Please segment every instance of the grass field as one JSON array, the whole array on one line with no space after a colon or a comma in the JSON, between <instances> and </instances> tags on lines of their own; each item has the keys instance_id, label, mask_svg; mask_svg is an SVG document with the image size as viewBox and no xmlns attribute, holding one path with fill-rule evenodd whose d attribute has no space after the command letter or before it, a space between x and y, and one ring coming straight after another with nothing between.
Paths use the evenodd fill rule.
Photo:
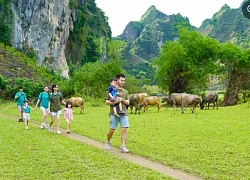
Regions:
<instances>
[{"instance_id":1,"label":"grass field","mask_svg":"<svg viewBox=\"0 0 250 180\"><path fill-rule=\"evenodd\" d=\"M219 110L201 110L197 109L196 114L192 114L188 108L183 115L179 109L173 112L172 108L162 108L160 113L156 113L156 107L150 107L148 113L143 113L139 115L129 115L130 125L128 132L127 146L131 151L131 153L183 170L192 174L201 176L205 179L250 179L250 145L249 141L250 137L250 132L249 128L250 120L250 110L249 103L232 107L219 107ZM29 131L24 130L24 124L0 118L2 122L1 129L4 133L1 137L1 159L5 158L4 165L4 169L0 170L1 177L17 179L26 177L39 178L71 178L73 179L85 177L91 179L163 179L165 176L147 169L128 163L125 161L111 156L111 155L87 145L69 139L56 134L47 132L31 126ZM77 133L102 142L106 142L106 134L109 128L108 106L92 107L87 103L84 114L79 114L80 108L74 108L74 120L71 126L72 131ZM120 147L120 132L118 128L112 140L112 145L116 147ZM5 109L0 112L10 116L17 116L17 110L15 105L9 109ZM40 122L41 116L40 109L31 112L31 118L33 122ZM9 103L0 105L1 109L15 103ZM63 120L61 128L66 128L66 124Z\"/></svg>"}]
</instances>

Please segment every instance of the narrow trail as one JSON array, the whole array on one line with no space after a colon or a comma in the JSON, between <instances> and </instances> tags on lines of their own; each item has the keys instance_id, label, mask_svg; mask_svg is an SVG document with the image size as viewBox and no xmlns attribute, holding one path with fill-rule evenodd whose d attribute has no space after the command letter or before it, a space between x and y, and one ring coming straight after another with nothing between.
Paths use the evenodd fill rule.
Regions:
<instances>
[{"instance_id":1,"label":"narrow trail","mask_svg":"<svg viewBox=\"0 0 250 180\"><path fill-rule=\"evenodd\" d=\"M174 169L168 166L163 165L163 164L152 161L139 156L128 153L121 153L118 148L112 147L112 149L110 150L105 150L107 152L111 154L120 158L122 158L128 161L139 165L153 170L164 174L167 176L177 179L184 180L202 180L202 178L192 175L180 170ZM61 135L75 140L95 147L104 150L105 145L104 143L100 142L72 132L68 135L65 129L61 129L59 130L63 133ZM12 120L17 121L17 117L12 115L8 115L8 116L1 113L0 114L0 118L6 118ZM28 123L30 124L39 128L40 128L40 124L33 121ZM3 109L6 110L13 106L9 106ZM56 127L51 127L54 128Z\"/></svg>"}]
</instances>

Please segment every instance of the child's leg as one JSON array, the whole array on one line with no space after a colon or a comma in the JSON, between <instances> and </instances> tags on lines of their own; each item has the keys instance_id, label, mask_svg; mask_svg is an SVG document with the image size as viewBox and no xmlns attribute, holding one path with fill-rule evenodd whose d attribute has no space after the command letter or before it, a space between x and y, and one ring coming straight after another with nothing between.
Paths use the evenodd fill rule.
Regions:
<instances>
[{"instance_id":1,"label":"child's leg","mask_svg":"<svg viewBox=\"0 0 250 180\"><path fill-rule=\"evenodd\" d=\"M70 129L70 124L68 120L67 122L67 131L71 130Z\"/></svg>"},{"instance_id":2,"label":"child's leg","mask_svg":"<svg viewBox=\"0 0 250 180\"><path fill-rule=\"evenodd\" d=\"M60 115L57 115L57 131L60 131Z\"/></svg>"},{"instance_id":3,"label":"child's leg","mask_svg":"<svg viewBox=\"0 0 250 180\"><path fill-rule=\"evenodd\" d=\"M115 106L113 106L114 115L115 114L117 114L117 111Z\"/></svg>"},{"instance_id":4,"label":"child's leg","mask_svg":"<svg viewBox=\"0 0 250 180\"><path fill-rule=\"evenodd\" d=\"M114 116L118 118L120 117L118 114L116 109L117 105L118 104L114 104L113 106Z\"/></svg>"},{"instance_id":5,"label":"child's leg","mask_svg":"<svg viewBox=\"0 0 250 180\"><path fill-rule=\"evenodd\" d=\"M119 106L119 113L124 114L126 112L124 111L123 111L122 107L122 103L120 101Z\"/></svg>"},{"instance_id":6,"label":"child's leg","mask_svg":"<svg viewBox=\"0 0 250 180\"><path fill-rule=\"evenodd\" d=\"M25 128L28 129L28 121L29 120L25 119L24 118Z\"/></svg>"},{"instance_id":7,"label":"child's leg","mask_svg":"<svg viewBox=\"0 0 250 180\"><path fill-rule=\"evenodd\" d=\"M120 101L119 106L119 110L122 111L123 110L122 107L122 103Z\"/></svg>"},{"instance_id":8,"label":"child's leg","mask_svg":"<svg viewBox=\"0 0 250 180\"><path fill-rule=\"evenodd\" d=\"M49 124L49 127L51 127L55 120L55 117L57 117L53 115L52 117L51 115L51 120Z\"/></svg>"}]
</instances>

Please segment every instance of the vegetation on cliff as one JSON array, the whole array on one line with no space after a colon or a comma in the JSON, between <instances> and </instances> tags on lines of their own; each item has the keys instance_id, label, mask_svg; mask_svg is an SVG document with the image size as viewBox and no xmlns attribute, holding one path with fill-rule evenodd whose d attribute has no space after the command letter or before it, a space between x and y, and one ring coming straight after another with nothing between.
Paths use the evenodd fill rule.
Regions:
<instances>
[{"instance_id":1,"label":"vegetation on cliff","mask_svg":"<svg viewBox=\"0 0 250 180\"><path fill-rule=\"evenodd\" d=\"M104 39L104 41L109 41L111 38L111 30L107 20L108 19L104 14L101 9L98 8L93 0L87 0L82 4L78 3L75 9L77 15L73 30L70 34L67 44L66 51L66 55L67 61L71 69L71 71L89 62L94 62L99 61L101 55L100 52L100 46L105 46L105 44L101 44L101 39Z\"/></svg>"},{"instance_id":2,"label":"vegetation on cliff","mask_svg":"<svg viewBox=\"0 0 250 180\"><path fill-rule=\"evenodd\" d=\"M12 99L19 86L23 86L29 98L33 97L37 97L39 92L42 90L44 85L50 86L54 83L59 83L64 80L60 76L55 73L37 65L36 59L31 59L21 52L11 47L0 44L0 73L1 71L0 78L0 98L7 99Z\"/></svg>"},{"instance_id":3,"label":"vegetation on cliff","mask_svg":"<svg viewBox=\"0 0 250 180\"><path fill-rule=\"evenodd\" d=\"M6 45L10 45L11 43L11 31L13 24L13 14L10 7L9 0L0 0L0 32L0 42L4 43Z\"/></svg>"}]
</instances>

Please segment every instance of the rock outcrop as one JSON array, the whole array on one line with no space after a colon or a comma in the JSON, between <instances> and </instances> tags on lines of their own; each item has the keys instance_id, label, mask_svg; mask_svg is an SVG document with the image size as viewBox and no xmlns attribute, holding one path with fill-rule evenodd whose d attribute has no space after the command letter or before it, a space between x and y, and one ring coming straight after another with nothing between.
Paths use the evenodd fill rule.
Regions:
<instances>
[{"instance_id":1,"label":"rock outcrop","mask_svg":"<svg viewBox=\"0 0 250 180\"><path fill-rule=\"evenodd\" d=\"M29 50L35 53L38 59L38 64L52 69L58 73L65 78L69 78L68 71L69 71L67 63L65 56L65 50L67 41L69 36L69 32L73 29L73 16L74 11L69 8L69 0L10 0L11 6L14 16L14 25L12 33L12 46L18 49L25 50Z\"/></svg>"}]
</instances>

